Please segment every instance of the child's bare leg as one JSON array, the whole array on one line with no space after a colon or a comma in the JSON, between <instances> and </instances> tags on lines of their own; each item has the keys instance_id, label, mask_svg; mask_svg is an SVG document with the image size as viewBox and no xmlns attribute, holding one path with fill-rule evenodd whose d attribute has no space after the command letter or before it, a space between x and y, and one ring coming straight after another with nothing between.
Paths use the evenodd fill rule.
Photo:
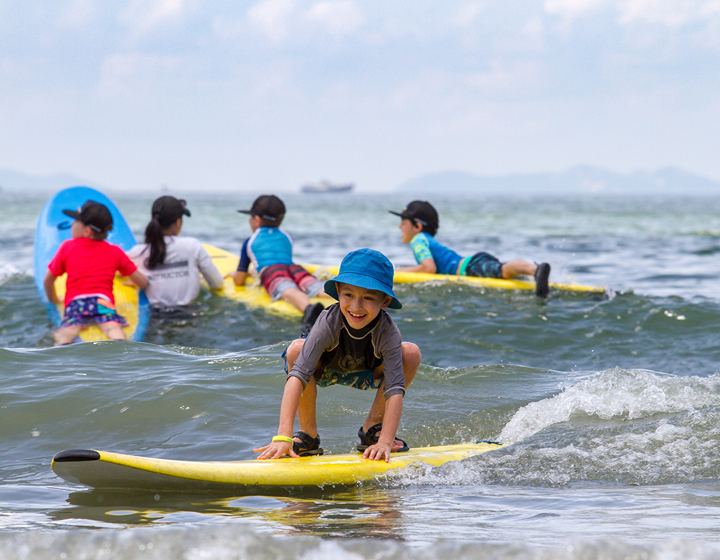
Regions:
<instances>
[{"instance_id":1,"label":"child's bare leg","mask_svg":"<svg viewBox=\"0 0 720 560\"><path fill-rule=\"evenodd\" d=\"M414 379L421 361L421 354L417 345L409 342L402 342L402 361L406 390ZM362 426L363 431L366 432L370 427L383 422L385 410L384 379L377 391L369 412ZM396 439L396 445L392 446L398 448L403 445Z\"/></svg>"},{"instance_id":2,"label":"child's bare leg","mask_svg":"<svg viewBox=\"0 0 720 560\"><path fill-rule=\"evenodd\" d=\"M317 385L313 377L303 391L299 399L297 412L300 431L304 432L314 438L318 435L316 412ZM306 339L296 339L288 348L286 356L288 361L288 371L291 371L294 364L301 351ZM300 442L299 437L296 441Z\"/></svg>"},{"instance_id":3,"label":"child's bare leg","mask_svg":"<svg viewBox=\"0 0 720 560\"><path fill-rule=\"evenodd\" d=\"M309 297L303 292L297 288L288 288L282 293L281 298L285 301L289 302L302 312L310 303Z\"/></svg>"},{"instance_id":4,"label":"child's bare leg","mask_svg":"<svg viewBox=\"0 0 720 560\"><path fill-rule=\"evenodd\" d=\"M516 260L503 264L501 270L503 279L511 279L519 275L534 276L537 267L533 264L522 260Z\"/></svg>"},{"instance_id":5,"label":"child's bare leg","mask_svg":"<svg viewBox=\"0 0 720 560\"><path fill-rule=\"evenodd\" d=\"M105 335L112 340L126 340L126 337L119 323L114 322L100 323L99 326L100 328Z\"/></svg>"},{"instance_id":6,"label":"child's bare leg","mask_svg":"<svg viewBox=\"0 0 720 560\"><path fill-rule=\"evenodd\" d=\"M317 386L314 378L311 378L300 397L297 411L299 426L299 430L316 439L318 432L316 410Z\"/></svg>"},{"instance_id":7,"label":"child's bare leg","mask_svg":"<svg viewBox=\"0 0 720 560\"><path fill-rule=\"evenodd\" d=\"M72 343L74 339L78 336L82 326L69 326L57 330L53 332L54 342L55 346L59 346L68 344Z\"/></svg>"}]
</instances>

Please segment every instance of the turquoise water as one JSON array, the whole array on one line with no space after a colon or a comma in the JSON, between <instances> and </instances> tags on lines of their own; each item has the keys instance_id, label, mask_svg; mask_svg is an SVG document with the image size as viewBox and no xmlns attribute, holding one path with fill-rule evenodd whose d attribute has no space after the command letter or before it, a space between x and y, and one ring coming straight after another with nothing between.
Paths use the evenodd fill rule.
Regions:
<instances>
[{"instance_id":1,"label":"turquoise water","mask_svg":"<svg viewBox=\"0 0 720 560\"><path fill-rule=\"evenodd\" d=\"M92 448L178 459L246 459L275 432L283 381L281 353L300 325L204 292L186 318L153 320L144 343L97 343L50 349L52 330L31 278L34 225L45 198L1 193L0 204L0 552L2 558L562 558L720 558L720 464L720 345L717 341L720 234L720 199L437 199L442 221L438 238L464 254L486 249L505 261L514 258L552 262L554 280L606 286L606 297L555 292L544 302L527 293L445 285L396 286L405 308L392 314L405 338L420 345L424 362L406 398L400 435L414 446L496 439L513 443L505 448L465 461L356 487L279 491L273 494L187 495L94 491L59 480L48 467L53 454L67 448ZM335 264L350 250L368 245L383 251L397 264L410 264L412 254L400 241L397 219L386 212L402 208L406 199L354 196L284 197L289 210L285 225L295 238L297 260ZM235 252L248 232L246 221L235 209L249 207L252 196L186 195L193 215L185 224L185 233ZM319 392L320 432L328 452L348 452L370 403L370 394L334 386ZM154 197L112 196L140 239Z\"/></svg>"}]
</instances>

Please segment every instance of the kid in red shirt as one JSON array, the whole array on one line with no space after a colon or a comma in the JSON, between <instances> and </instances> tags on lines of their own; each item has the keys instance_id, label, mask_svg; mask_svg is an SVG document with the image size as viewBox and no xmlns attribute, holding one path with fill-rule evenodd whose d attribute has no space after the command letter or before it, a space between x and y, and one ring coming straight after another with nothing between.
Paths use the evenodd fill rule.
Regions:
<instances>
[{"instance_id":1,"label":"kid in red shirt","mask_svg":"<svg viewBox=\"0 0 720 560\"><path fill-rule=\"evenodd\" d=\"M55 288L55 279L67 272L66 291L64 300L65 308L62 322L54 334L56 345L69 344L77 337L81 329L96 323L109 338L115 340L126 340L122 328L128 324L115 310L113 284L116 271L129 278L141 289L147 285L147 280L120 247L107 243L105 239L113 224L112 217L106 206L90 200L77 211L63 209L63 213L75 219L71 228L72 239L63 242L50 264L43 284L50 303L59 303Z\"/></svg>"}]
</instances>

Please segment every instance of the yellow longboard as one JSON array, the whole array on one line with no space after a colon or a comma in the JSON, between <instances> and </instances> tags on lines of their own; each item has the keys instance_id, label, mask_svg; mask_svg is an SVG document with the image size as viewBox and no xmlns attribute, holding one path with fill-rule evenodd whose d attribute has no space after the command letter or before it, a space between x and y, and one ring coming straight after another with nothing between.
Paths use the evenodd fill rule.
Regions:
<instances>
[{"instance_id":1,"label":"yellow longboard","mask_svg":"<svg viewBox=\"0 0 720 560\"><path fill-rule=\"evenodd\" d=\"M134 456L95 450L70 450L59 453L53 458L52 469L60 477L68 481L96 488L137 489L187 491L194 488L251 487L290 487L336 485L351 485L385 475L396 474L407 467L427 465L437 466L475 456L502 447L500 443L480 442L481 443L415 448L403 453L393 453L389 462L365 459L359 454L324 455L294 459L226 461L182 461Z\"/></svg>"},{"instance_id":2,"label":"yellow longboard","mask_svg":"<svg viewBox=\"0 0 720 560\"><path fill-rule=\"evenodd\" d=\"M397 271L394 275L394 284L406 283L449 282L468 284L497 289L518 290L535 290L535 282L480 277L476 277ZM339 267L310 264L302 264L305 269L319 277L326 278L331 278L339 274ZM560 290L579 292L604 293L605 289L601 287L586 286L573 284L557 283L549 283L550 287Z\"/></svg>"},{"instance_id":3,"label":"yellow longboard","mask_svg":"<svg viewBox=\"0 0 720 560\"><path fill-rule=\"evenodd\" d=\"M128 326L122 329L128 340L141 340L142 336L138 330L138 326L144 332L147 322L147 317L140 317L139 293L136 288L124 284L129 279L118 275L114 280L113 292L117 313L126 319ZM109 340L97 325L93 325L80 331L79 338L84 341L92 341ZM55 280L55 287L58 298L62 303L65 294L67 274L63 274ZM64 311L64 305L60 302L57 306L60 317Z\"/></svg>"},{"instance_id":4,"label":"yellow longboard","mask_svg":"<svg viewBox=\"0 0 720 560\"><path fill-rule=\"evenodd\" d=\"M253 308L262 308L274 314L290 317L301 315L300 311L290 304L282 300L272 301L269 295L254 279L249 277L245 286L236 286L230 277L226 279L222 289L215 292L231 299L242 302ZM516 290L535 290L535 283L531 281L515 280L408 272L395 272L393 283L453 282L497 289ZM206 249L220 272L224 275L235 271L239 262L238 256L219 248L205 244ZM329 279L339 274L339 267L313 264L301 264L305 269L321 279ZM559 283L550 283L551 287L559 290L603 294L604 288L598 287ZM320 302L327 306L335 301L331 299L313 297L312 302Z\"/></svg>"},{"instance_id":5,"label":"yellow longboard","mask_svg":"<svg viewBox=\"0 0 720 560\"><path fill-rule=\"evenodd\" d=\"M249 277L244 286L236 286L231 278L226 278L222 289L212 291L221 295L243 303L252 308L262 308L273 314L288 317L298 317L303 314L293 305L282 300L272 300L266 290L253 277ZM215 265L223 276L236 271L239 261L239 256L219 248L210 245L204 244ZM335 301L327 298L311 298L312 303L320 302L327 306Z\"/></svg>"}]
</instances>

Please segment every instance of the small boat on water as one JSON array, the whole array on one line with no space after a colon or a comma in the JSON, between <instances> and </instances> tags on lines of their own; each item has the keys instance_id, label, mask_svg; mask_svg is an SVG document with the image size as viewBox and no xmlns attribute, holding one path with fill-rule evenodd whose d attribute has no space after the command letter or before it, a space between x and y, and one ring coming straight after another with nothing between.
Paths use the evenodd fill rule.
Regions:
<instances>
[{"instance_id":1,"label":"small boat on water","mask_svg":"<svg viewBox=\"0 0 720 560\"><path fill-rule=\"evenodd\" d=\"M321 182L305 184L301 188L301 192L306 193L335 193L350 192L354 187L354 183L339 184L335 184L328 181L319 181Z\"/></svg>"}]
</instances>

